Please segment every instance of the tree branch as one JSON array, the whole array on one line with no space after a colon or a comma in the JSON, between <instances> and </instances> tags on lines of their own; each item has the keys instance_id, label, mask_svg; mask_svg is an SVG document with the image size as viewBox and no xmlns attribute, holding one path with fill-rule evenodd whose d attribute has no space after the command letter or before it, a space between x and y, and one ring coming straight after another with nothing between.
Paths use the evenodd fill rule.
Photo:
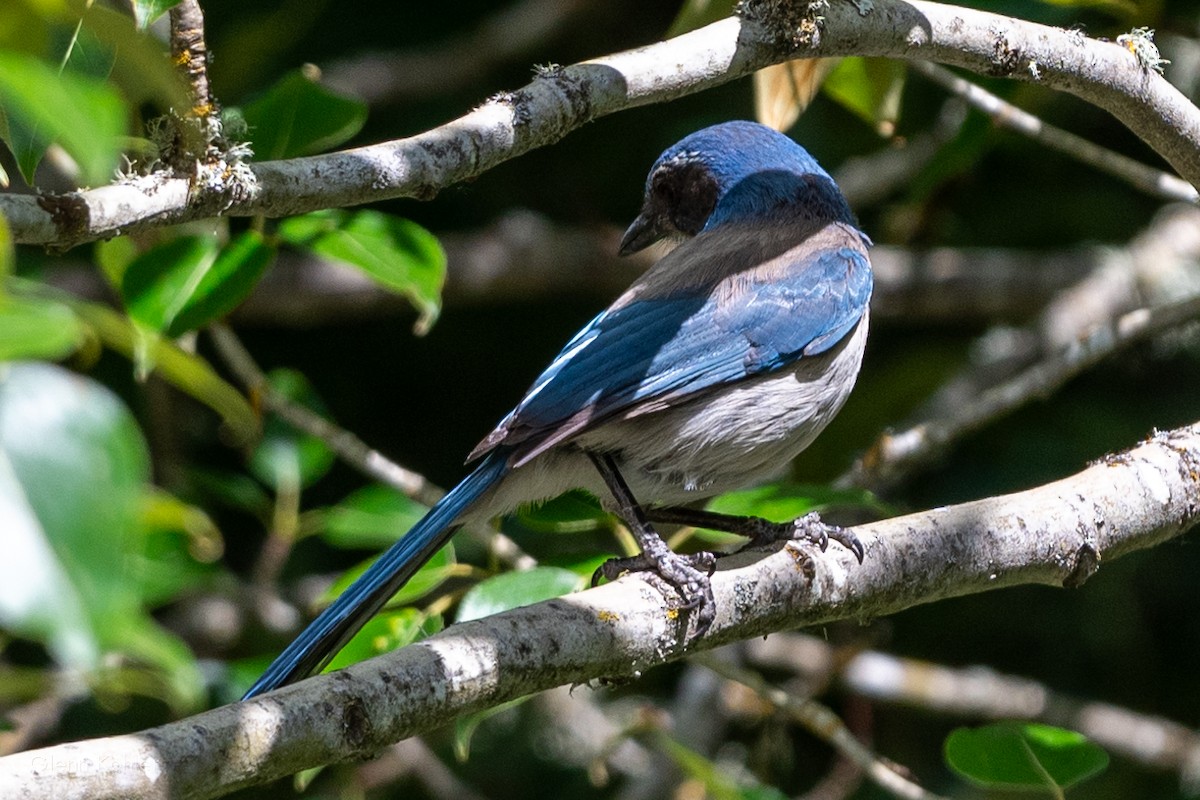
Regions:
<instances>
[{"instance_id":1,"label":"tree branch","mask_svg":"<svg viewBox=\"0 0 1200 800\"><path fill-rule=\"evenodd\" d=\"M663 596L638 577L626 577L612 584L450 628L419 643L335 673L314 678L242 704L224 707L140 733L60 745L0 758L0 795L26 798L210 798L332 761L366 756L398 740L449 722L461 715L550 687L610 676L628 676L687 654L679 646L687 626L685 615L666 610ZM719 612L710 632L695 646L700 649L802 625L888 614L925 602L1024 583L1078 586L1101 562L1182 534L1200 518L1200 423L1155 436L1130 451L1109 457L1069 478L1036 489L860 526L854 530L868 548L862 566L837 547L820 556L797 544L724 559L712 582Z\"/></svg>"},{"instance_id":2,"label":"tree branch","mask_svg":"<svg viewBox=\"0 0 1200 800\"><path fill-rule=\"evenodd\" d=\"M757 673L716 659L706 654L696 657L702 664L728 680L744 685L809 731L812 735L826 742L865 773L871 781L892 796L909 800L947 800L926 790L885 763L851 733L844 723L831 709L809 697L798 696L771 685Z\"/></svg>"},{"instance_id":3,"label":"tree branch","mask_svg":"<svg viewBox=\"0 0 1200 800\"><path fill-rule=\"evenodd\" d=\"M1050 124L947 70L929 62L914 61L913 69L949 91L961 97L973 107L988 115L997 126L1014 130L1052 149L1116 176L1143 192L1167 200L1194 203L1199 199L1196 188L1174 175L1155 169L1114 151L1102 147L1079 136Z\"/></svg>"},{"instance_id":4,"label":"tree branch","mask_svg":"<svg viewBox=\"0 0 1200 800\"><path fill-rule=\"evenodd\" d=\"M1081 732L1111 753L1144 765L1177 772L1186 795L1196 794L1200 761L1200 734L1178 722L1103 702L1089 701L1063 694L1039 682L978 665L957 668L868 649L847 659L827 642L813 635L785 633L745 643L748 660L760 669L794 671L808 684L826 685L835 677L843 689L880 703L910 706L929 712L968 718L1037 720Z\"/></svg>"},{"instance_id":5,"label":"tree branch","mask_svg":"<svg viewBox=\"0 0 1200 800\"><path fill-rule=\"evenodd\" d=\"M854 485L884 491L910 476L914 469L939 457L959 438L1051 391L1105 357L1200 316L1200 294L1196 293L1200 237L1200 209L1179 205L1168 208L1124 250L1099 252L1092 272L1062 292L1044 308L1038 320L1021 329L992 329L976 343L974 360L939 388L919 412L897 432L887 431L836 482L842 486Z\"/></svg>"},{"instance_id":6,"label":"tree branch","mask_svg":"<svg viewBox=\"0 0 1200 800\"><path fill-rule=\"evenodd\" d=\"M18 242L66 247L150 226L219 214L280 216L399 197L430 198L446 186L465 180L532 149L551 144L587 122L626 108L665 101L724 83L768 65L794 58L849 55L935 60L986 74L1025 80L1072 93L1113 113L1193 184L1200 183L1200 110L1126 48L1071 32L974 10L916 0L876 0L862 13L851 2L833 2L817 18L790 0L747 0L741 17L727 19L660 43L559 69L547 69L519 91L499 95L465 116L418 136L319 156L254 164L247 170L213 169L186 179L157 174L95 189L48 197L0 195L0 206Z\"/></svg>"},{"instance_id":7,"label":"tree branch","mask_svg":"<svg viewBox=\"0 0 1200 800\"><path fill-rule=\"evenodd\" d=\"M870 250L875 279L871 318L917 325L940 324L969 325L1027 318L1031 312L1112 259L1112 251L1089 244L1041 253L1004 248L938 248L922 251L879 244ZM531 211L514 209L477 231L437 233L448 260L447 284L443 293L445 307L581 297L607 302L627 288L633 278L655 261L655 253L646 251L622 258L615 254L622 230L612 226L573 226L560 224ZM374 318L408 311L412 304L403 296L383 287L358 270L311 254L284 249L248 298L232 313L236 324L314 327L334 321ZM42 278L46 283L89 299L108 299L112 290L93 265L67 256L48 265Z\"/></svg>"}]
</instances>

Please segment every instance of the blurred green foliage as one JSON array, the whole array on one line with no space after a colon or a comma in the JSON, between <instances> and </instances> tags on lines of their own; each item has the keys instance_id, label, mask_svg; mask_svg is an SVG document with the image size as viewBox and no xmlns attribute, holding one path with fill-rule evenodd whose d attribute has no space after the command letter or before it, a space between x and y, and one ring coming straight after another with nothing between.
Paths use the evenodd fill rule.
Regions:
<instances>
[{"instance_id":1,"label":"blurred green foliage","mask_svg":"<svg viewBox=\"0 0 1200 800\"><path fill-rule=\"evenodd\" d=\"M121 307L54 288L57 255L13 248L0 221L0 534L12 555L0 560L0 669L5 669L0 708L11 709L68 680L86 687L52 737L66 739L137 728L237 697L296 627L244 612L263 591L275 592L306 616L338 593L423 514L423 506L350 471L321 440L295 432L215 364L203 327L234 312L284 255L317 255L356 270L406 300L408 311L317 326L268 326L243 332L251 350L268 368L271 391L327 416L445 486L462 476L461 457L508 408L562 343L603 304L591 295L442 307L447 257L432 232L474 229L517 207L572 225L621 224L635 213L646 168L663 147L704 124L753 113L748 80L691 97L606 118L427 202L393 201L369 209L324 211L287 220L224 220L139 233L67 255L88 261ZM497 10L486 0L437 5L210 0L207 10L212 79L228 131L260 159L294 157L413 133L459 115L494 93L525 84L531 64L566 63L649 42L727 14L729 2L593 3L526 53L482 70L469 85L369 106L320 83L318 68L374 51L434 54ZM1058 478L1156 428L1194 422L1200 370L1194 342L1144 348L1077 380L1061 394L991 426L893 497L831 491L824 485L884 428L901 420L966 359L978 327L913 320L876 325L859 389L839 418L780 483L719 498L712 509L783 519L818 509L834 522L975 498ZM870 645L953 665L982 663L1044 681L1053 688L1191 722L1200 712L1193 676L1200 644L1180 622L1197 616L1195 549L1174 543L1106 567L1079 593L1032 587L950 601L825 633L852 648ZM153 165L175 110L191 106L153 27L173 2L136 0L132 17L99 3L17 0L0 7L0 181L62 192ZM859 214L879 243L1060 248L1095 242L1121 245L1150 222L1158 202L972 115L913 180ZM619 528L589 497L573 494L505 520L503 530L543 566L510 572L468 536L441 550L332 663L333 669L430 635L447 624L573 591L607 555L623 551ZM946 102L943 94L890 62L846 58L791 132L831 168L922 134ZM471 753L459 773L494 796L613 797L620 788L553 754L532 704L519 703L470 717L428 739L440 755ZM712 797L773 797L803 791L831 769L826 745L766 722L754 730L731 730L717 759L661 732L629 731ZM1193 37L1200 18L1192 3L1127 0L1006 0L973 5L1111 38L1134 24ZM934 791L960 791L938 756L952 723L922 711L877 706L870 725L877 750L911 768ZM1144 146L1097 109L1038 88L980 79L989 89L1053 122L1141 160L1154 161ZM1070 790L1078 798L1180 797L1177 779L1116 761L1104 775ZM1008 727L952 733L945 748L954 770L997 784L987 762L1014 742ZM1091 767L1059 775L1055 753L1094 767L1104 758L1066 734L1026 727L1017 740L1062 787ZM665 668L612 695L652 704L674 697L679 668ZM352 797L351 766L306 775L313 796ZM232 633L194 616L211 596L244 610ZM755 770L730 775L730 752ZM711 546L717 536L697 531L694 546ZM881 796L868 785L854 797Z\"/></svg>"}]
</instances>

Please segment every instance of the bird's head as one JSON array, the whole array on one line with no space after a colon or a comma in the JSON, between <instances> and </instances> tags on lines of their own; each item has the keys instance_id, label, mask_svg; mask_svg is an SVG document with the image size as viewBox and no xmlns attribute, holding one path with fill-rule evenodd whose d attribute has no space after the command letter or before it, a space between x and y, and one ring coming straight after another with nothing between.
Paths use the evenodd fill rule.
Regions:
<instances>
[{"instance_id":1,"label":"bird's head","mask_svg":"<svg viewBox=\"0 0 1200 800\"><path fill-rule=\"evenodd\" d=\"M623 236L619 250L623 256L638 251L664 237L690 237L723 224L734 222L766 222L799 216L857 223L837 185L805 149L783 134L753 121L730 121L696 131L666 150L653 165L647 178L642 210Z\"/></svg>"}]
</instances>

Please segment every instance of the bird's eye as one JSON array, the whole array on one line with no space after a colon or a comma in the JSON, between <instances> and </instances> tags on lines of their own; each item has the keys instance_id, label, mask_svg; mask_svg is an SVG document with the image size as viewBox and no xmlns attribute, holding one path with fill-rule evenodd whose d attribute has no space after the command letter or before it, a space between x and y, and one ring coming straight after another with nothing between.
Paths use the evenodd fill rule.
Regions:
<instances>
[{"instance_id":1,"label":"bird's eye","mask_svg":"<svg viewBox=\"0 0 1200 800\"><path fill-rule=\"evenodd\" d=\"M710 170L702 165L696 164L673 170L662 182L660 195L671 223L678 231L693 236L703 229L716 204L718 197L718 186Z\"/></svg>"}]
</instances>

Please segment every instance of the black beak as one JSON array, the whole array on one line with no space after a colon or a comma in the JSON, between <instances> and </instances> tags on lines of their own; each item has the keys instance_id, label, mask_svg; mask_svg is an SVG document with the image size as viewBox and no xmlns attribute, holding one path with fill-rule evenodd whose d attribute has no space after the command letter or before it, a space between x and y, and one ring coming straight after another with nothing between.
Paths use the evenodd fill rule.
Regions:
<instances>
[{"instance_id":1,"label":"black beak","mask_svg":"<svg viewBox=\"0 0 1200 800\"><path fill-rule=\"evenodd\" d=\"M628 228L623 236L618 249L619 255L626 256L639 251L662 238L667 232L664 228L662 216L643 211Z\"/></svg>"}]
</instances>

